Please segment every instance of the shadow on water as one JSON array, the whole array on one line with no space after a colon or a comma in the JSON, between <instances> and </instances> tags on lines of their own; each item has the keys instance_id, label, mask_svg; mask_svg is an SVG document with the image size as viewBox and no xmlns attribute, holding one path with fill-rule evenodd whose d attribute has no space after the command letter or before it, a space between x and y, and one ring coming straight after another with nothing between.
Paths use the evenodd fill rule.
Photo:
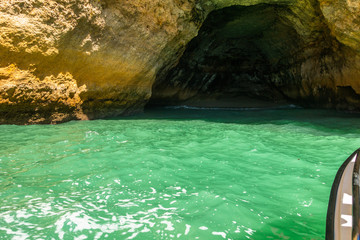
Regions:
<instances>
[{"instance_id":1,"label":"shadow on water","mask_svg":"<svg viewBox=\"0 0 360 240\"><path fill-rule=\"evenodd\" d=\"M263 228L259 230L253 232L252 235L248 236L249 238L254 240L261 239L267 239L286 240L290 240L297 236L296 239L303 240L319 240L324 239L324 236L319 236L319 233L315 231L311 231L306 223L295 223L294 221L292 226L290 222L286 223L288 227L284 228L283 220L277 220L267 224L265 224ZM304 225L308 228L309 232L304 233L300 226Z\"/></svg>"},{"instance_id":2,"label":"shadow on water","mask_svg":"<svg viewBox=\"0 0 360 240\"><path fill-rule=\"evenodd\" d=\"M290 124L294 124L300 126L314 127L318 129L325 128L334 130L349 131L359 131L360 127L360 121L357 120L360 118L360 113L342 112L334 110L314 109L304 109L292 106L281 107L277 108L230 108L226 109L218 108L198 108L192 107L181 106L177 107L161 107L147 108L143 113L132 116L111 118L106 120L150 120L187 121L200 120L210 122L254 125L267 124L281 125Z\"/></svg>"}]
</instances>

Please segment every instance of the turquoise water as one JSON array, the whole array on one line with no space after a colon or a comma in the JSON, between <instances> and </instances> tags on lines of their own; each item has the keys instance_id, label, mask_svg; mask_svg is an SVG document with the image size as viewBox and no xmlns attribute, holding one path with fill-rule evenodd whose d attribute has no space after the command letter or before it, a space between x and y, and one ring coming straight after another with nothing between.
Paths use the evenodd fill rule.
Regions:
<instances>
[{"instance_id":1,"label":"turquoise water","mask_svg":"<svg viewBox=\"0 0 360 240\"><path fill-rule=\"evenodd\" d=\"M0 125L0 239L210 239L324 239L327 204L331 185L337 170L342 163L360 144L360 123L358 115L343 114L327 111L295 109L242 111L167 109L154 109L135 117L119 119L73 122L57 125L18 126Z\"/></svg>"}]
</instances>

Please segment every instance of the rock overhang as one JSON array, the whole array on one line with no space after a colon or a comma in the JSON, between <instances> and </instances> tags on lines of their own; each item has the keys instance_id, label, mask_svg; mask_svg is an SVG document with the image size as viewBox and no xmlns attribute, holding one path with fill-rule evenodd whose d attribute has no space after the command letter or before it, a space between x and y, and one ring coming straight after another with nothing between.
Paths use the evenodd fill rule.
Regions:
<instances>
[{"instance_id":1,"label":"rock overhang","mask_svg":"<svg viewBox=\"0 0 360 240\"><path fill-rule=\"evenodd\" d=\"M10 77L2 78L0 86L1 93L5 93L9 83L17 85L21 94L11 97L11 109L3 108L2 116L9 116L7 111L11 111L18 119L4 118L2 123L29 123L29 111L23 116L24 103L21 97L33 87L21 87L32 84L31 79L37 79L33 89L36 89L37 84L44 81L51 85L48 79L54 79L52 89L56 89L62 76L69 75L79 88L83 89L79 95L81 100L75 108L67 108L66 117L48 117L64 115L56 105L62 99L43 101L47 114L34 110L33 117L46 120L36 122L53 123L79 118L83 113L89 119L130 113L140 111L154 93L153 85L163 81L168 74L173 71L189 44L211 12L227 8L241 8L248 9L263 5L277 8L287 10L278 12L278 19L291 29L292 35L296 36L296 43L283 41L278 46L270 41L256 41L259 49L256 53L262 53L272 67L284 56L285 48L300 49L297 45L302 45L303 55L296 61L289 58L294 65L285 71L279 71L270 77L280 96L312 105L345 109L359 109L359 104L355 97L360 92L359 69L359 25L358 20L360 5L353 1L335 0L304 0L282 1L271 0L243 1L214 0L194 1L167 0L145 1L141 0L127 1L104 0L100 1L55 1L28 0L20 2L7 1L0 3L1 18L0 67L4 71L10 66L15 65L20 74L27 72L26 76L32 76L23 82ZM228 34L243 35L243 39L258 34L248 32L255 30L267 31L266 24L261 27L245 29L241 27L241 20L232 24L242 31L224 31ZM35 92L29 95L35 103L42 97ZM6 94L2 94L2 102L10 100ZM349 90L352 94L343 94Z\"/></svg>"}]
</instances>

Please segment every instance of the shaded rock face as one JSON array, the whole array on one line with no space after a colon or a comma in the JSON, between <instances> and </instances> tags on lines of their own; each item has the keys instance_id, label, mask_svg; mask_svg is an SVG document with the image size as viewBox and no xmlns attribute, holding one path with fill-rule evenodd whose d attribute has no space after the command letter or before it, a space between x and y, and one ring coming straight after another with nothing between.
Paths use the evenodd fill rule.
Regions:
<instances>
[{"instance_id":1,"label":"shaded rock face","mask_svg":"<svg viewBox=\"0 0 360 240\"><path fill-rule=\"evenodd\" d=\"M176 104L191 103L200 99L211 99L218 100L232 98L236 101L241 101L242 97L256 98L274 102L299 104L304 106L325 107L334 107L340 109L353 109L359 110L359 97L353 87L357 86L357 77L352 74L357 73L356 52L339 41L329 28L321 13L319 6L315 5L310 9L300 14L294 10L294 6L267 4L261 4L252 6L233 6L210 13L201 28L197 37L190 42L178 65L165 75L159 76L153 87L152 104L161 104L166 103ZM300 19L304 13L313 15L310 19ZM349 70L349 75L343 71ZM345 83L347 77L349 82Z\"/></svg>"},{"instance_id":2,"label":"shaded rock face","mask_svg":"<svg viewBox=\"0 0 360 240\"><path fill-rule=\"evenodd\" d=\"M356 1L346 0L187 0L82 0L35 0L13 1L0 1L0 123L30 124L35 123L55 123L76 119L91 119L121 115L141 111L150 99L154 103L180 103L185 100L195 98L215 98L247 96L273 101L285 101L299 103L304 105L359 110L360 77L359 16L360 6Z\"/></svg>"},{"instance_id":3,"label":"shaded rock face","mask_svg":"<svg viewBox=\"0 0 360 240\"><path fill-rule=\"evenodd\" d=\"M162 78L158 78L153 87L152 103L174 102L174 104L192 98L213 98L217 99L242 96L254 97L277 101L283 99L283 94L277 88L272 80L272 74L281 70L289 68L293 65L293 54L299 51L302 46L301 39L293 28L284 22L279 15L278 11L286 11L283 6L263 5L257 5L248 7L235 6L222 9L211 13L202 26L197 37L190 42L178 65ZM169 101L162 101L165 97Z\"/></svg>"}]
</instances>

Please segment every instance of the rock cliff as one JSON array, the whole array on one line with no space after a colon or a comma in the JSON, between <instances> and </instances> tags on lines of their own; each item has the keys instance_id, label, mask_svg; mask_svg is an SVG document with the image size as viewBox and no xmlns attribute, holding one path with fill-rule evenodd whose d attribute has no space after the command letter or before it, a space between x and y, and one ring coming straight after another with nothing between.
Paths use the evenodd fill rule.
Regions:
<instances>
[{"instance_id":1,"label":"rock cliff","mask_svg":"<svg viewBox=\"0 0 360 240\"><path fill-rule=\"evenodd\" d=\"M170 101L176 103L192 98L238 96L244 95L274 101L287 101L310 106L331 107L354 110L360 110L360 82L358 78L360 71L360 4L353 0L140 0L22 0L0 1L0 123L55 123L76 119L91 119L133 113L142 110L149 100L158 103Z\"/></svg>"}]
</instances>

